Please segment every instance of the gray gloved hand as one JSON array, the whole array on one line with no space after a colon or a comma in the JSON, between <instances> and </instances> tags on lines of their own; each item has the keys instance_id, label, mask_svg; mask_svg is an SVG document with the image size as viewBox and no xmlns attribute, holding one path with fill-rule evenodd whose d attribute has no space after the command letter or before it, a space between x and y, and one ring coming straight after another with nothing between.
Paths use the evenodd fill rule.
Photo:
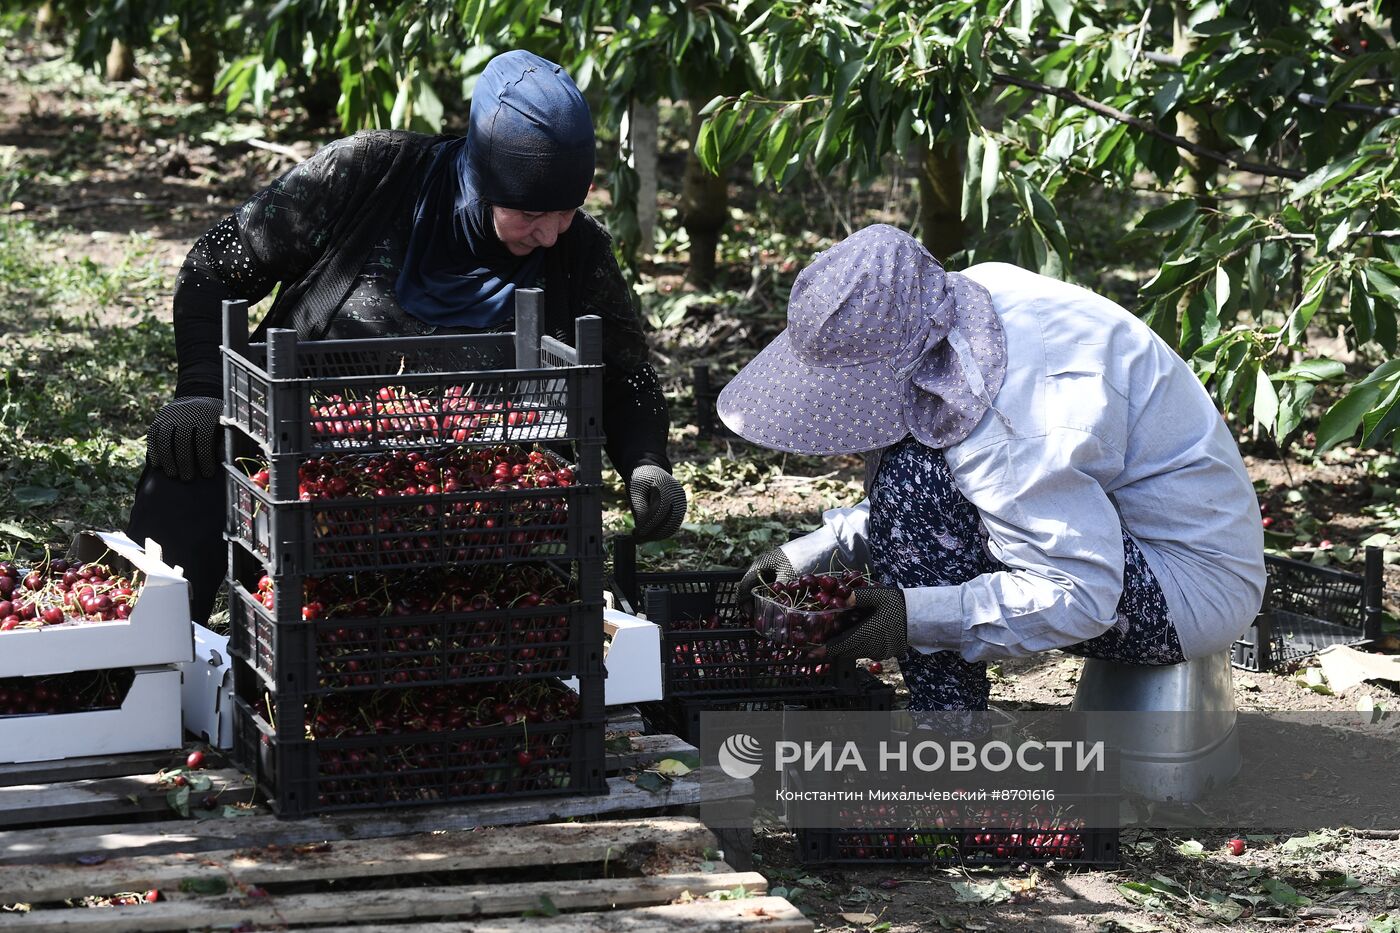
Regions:
<instances>
[{"instance_id":1,"label":"gray gloved hand","mask_svg":"<svg viewBox=\"0 0 1400 933\"><path fill-rule=\"evenodd\" d=\"M799 577L787 556L781 549L773 549L762 554L752 563L740 581L738 588L738 594L740 605L746 613L752 611L752 590L761 584L780 581L788 582Z\"/></svg>"},{"instance_id":2,"label":"gray gloved hand","mask_svg":"<svg viewBox=\"0 0 1400 933\"><path fill-rule=\"evenodd\" d=\"M906 605L902 589L895 587L870 586L854 589L855 609L867 614L863 621L848 633L823 645L825 657L881 660L903 656L908 649L908 626Z\"/></svg>"},{"instance_id":3,"label":"gray gloved hand","mask_svg":"<svg viewBox=\"0 0 1400 933\"><path fill-rule=\"evenodd\" d=\"M628 484L628 492L635 523L634 537L638 542L665 539L673 536L680 527L686 514L687 498L683 487L672 475L660 467L648 464L635 468Z\"/></svg>"},{"instance_id":4,"label":"gray gloved hand","mask_svg":"<svg viewBox=\"0 0 1400 933\"><path fill-rule=\"evenodd\" d=\"M190 396L173 400L160 409L149 426L147 438L147 462L156 466L169 476L187 482L199 475L212 478L216 474L221 457L221 433L219 418L222 412L222 400L200 396Z\"/></svg>"}]
</instances>

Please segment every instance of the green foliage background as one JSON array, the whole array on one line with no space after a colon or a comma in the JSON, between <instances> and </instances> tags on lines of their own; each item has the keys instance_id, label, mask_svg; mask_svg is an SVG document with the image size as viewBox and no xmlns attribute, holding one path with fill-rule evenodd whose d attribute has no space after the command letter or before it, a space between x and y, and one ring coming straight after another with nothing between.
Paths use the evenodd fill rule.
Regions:
<instances>
[{"instance_id":1,"label":"green foliage background","mask_svg":"<svg viewBox=\"0 0 1400 933\"><path fill-rule=\"evenodd\" d=\"M765 197L817 175L852 187L881 182L897 164L923 160L926 201L952 188L957 239L937 241L950 266L995 257L1070 279L1085 277L1064 219L1078 204L1128 196L1117 241L1125 251L1152 256L1158 270L1140 289L1134 309L1189 359L1222 406L1283 442L1323 412L1308 440L1320 449L1355 440L1365 445L1394 445L1400 420L1400 383L1395 306L1400 297L1400 211L1396 188L1400 63L1394 39L1397 0L1345 4L1334 0L941 0L419 0L402 4L362 0L54 0L45 6L73 23L73 56L98 67L112 41L218 51L217 91L229 110L287 100L334 118L345 131L374 125L436 130L466 103L481 65L498 49L525 46L563 62L595 102L600 127L612 129L635 102L709 100L695 152L712 171L736 166ZM635 178L621 159L610 171L612 225L627 256L636 252ZM1352 364L1320 357L1316 338L1342 336ZM0 0L11 16L34 16L37 5Z\"/></svg>"}]
</instances>

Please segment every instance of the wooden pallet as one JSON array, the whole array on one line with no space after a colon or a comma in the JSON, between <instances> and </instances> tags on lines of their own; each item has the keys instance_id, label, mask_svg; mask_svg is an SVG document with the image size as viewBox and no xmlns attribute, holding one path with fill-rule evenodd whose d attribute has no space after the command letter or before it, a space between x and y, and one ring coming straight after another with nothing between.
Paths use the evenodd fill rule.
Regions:
<instances>
[{"instance_id":1,"label":"wooden pallet","mask_svg":"<svg viewBox=\"0 0 1400 933\"><path fill-rule=\"evenodd\" d=\"M89 868L74 864L14 864L0 867L0 904L35 904L27 914L7 914L7 931L100 931L106 933L238 926L405 933L409 930L498 931L545 930L572 933L686 928L689 933L797 933L814 929L786 899L767 896L767 883L760 874L736 871L715 856L716 836L693 818L661 816L649 819L486 828L296 846L227 847L192 853L116 857ZM83 909L62 906L64 900L153 889L161 891L161 901L115 908ZM185 891L223 889L202 896Z\"/></svg>"},{"instance_id":2,"label":"wooden pallet","mask_svg":"<svg viewBox=\"0 0 1400 933\"><path fill-rule=\"evenodd\" d=\"M749 781L736 781L715 767L700 768L654 793L637 787L623 772L656 760L695 753L694 747L672 735L630 735L640 729L640 718L625 712L609 720L608 736L629 735L629 747L622 751L612 742L606 758L609 794L598 796L543 798L348 812L292 821L279 820L263 805L235 818L178 821L166 801L167 786L156 786L155 773L179 759L177 752L0 767L0 860L0 864L65 862L95 852L109 857L202 851L273 844L284 846L349 839L387 838L415 833L654 813L694 812L701 806L732 800L734 806L751 806ZM228 769L202 772L226 789L220 802L251 799L252 789L243 775ZM727 830L722 833L734 863L747 868L748 840ZM122 775L123 761L127 761L135 772ZM158 822L132 822L143 816Z\"/></svg>"},{"instance_id":3,"label":"wooden pallet","mask_svg":"<svg viewBox=\"0 0 1400 933\"><path fill-rule=\"evenodd\" d=\"M175 815L166 798L173 785L156 780L161 769L170 768L183 761L184 752L163 752L5 765L0 766L0 827L61 823L89 819L115 819ZM228 767L200 772L211 781L211 788L198 796L215 795L221 804L230 805L253 800L253 788L240 771Z\"/></svg>"}]
</instances>

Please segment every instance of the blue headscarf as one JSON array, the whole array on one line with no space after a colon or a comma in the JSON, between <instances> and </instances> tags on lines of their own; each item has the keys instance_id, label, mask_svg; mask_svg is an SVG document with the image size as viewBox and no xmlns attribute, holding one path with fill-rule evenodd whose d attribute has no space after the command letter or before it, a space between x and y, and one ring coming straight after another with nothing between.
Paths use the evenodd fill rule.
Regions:
<instances>
[{"instance_id":1,"label":"blue headscarf","mask_svg":"<svg viewBox=\"0 0 1400 933\"><path fill-rule=\"evenodd\" d=\"M534 283L545 255L542 248L517 258L497 239L491 215L492 205L528 211L572 210L583 204L594 170L594 134L589 108L575 84L560 66L521 49L498 55L488 63L474 90L467 136L439 146L419 194L405 262L395 285L399 304L414 317L437 326L491 327L512 317L514 288Z\"/></svg>"}]
</instances>

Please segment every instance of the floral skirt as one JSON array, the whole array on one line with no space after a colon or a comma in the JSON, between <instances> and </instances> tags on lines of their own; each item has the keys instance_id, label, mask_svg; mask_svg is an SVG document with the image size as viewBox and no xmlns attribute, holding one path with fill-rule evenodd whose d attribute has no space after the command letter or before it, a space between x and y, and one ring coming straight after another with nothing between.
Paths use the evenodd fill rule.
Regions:
<instances>
[{"instance_id":1,"label":"floral skirt","mask_svg":"<svg viewBox=\"0 0 1400 933\"><path fill-rule=\"evenodd\" d=\"M991 555L987 547L988 534L975 507L958 491L941 449L929 448L910 436L884 453L871 491L870 542L874 575L885 585L905 587L957 586L978 576L1008 569ZM1065 649L1069 653L1133 664L1164 665L1185 661L1163 594L1139 547L1125 531L1123 537L1125 560L1124 586L1114 627L1099 636ZM986 710L990 688L985 662L967 662L954 650L923 654L912 649L900 663L910 694L909 709L935 711Z\"/></svg>"}]
</instances>

